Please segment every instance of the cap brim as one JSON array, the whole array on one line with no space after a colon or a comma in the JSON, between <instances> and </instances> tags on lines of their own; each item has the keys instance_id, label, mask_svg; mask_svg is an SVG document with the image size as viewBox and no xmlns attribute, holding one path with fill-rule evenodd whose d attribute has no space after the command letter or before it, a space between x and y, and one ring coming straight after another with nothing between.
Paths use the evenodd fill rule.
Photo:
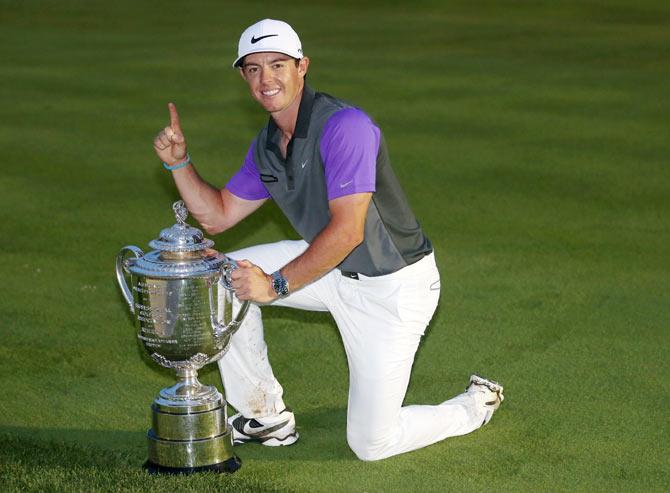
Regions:
<instances>
[{"instance_id":1,"label":"cap brim","mask_svg":"<svg viewBox=\"0 0 670 493\"><path fill-rule=\"evenodd\" d=\"M241 56L236 59L232 65L233 68L241 68L243 60L247 56L251 54L258 53L270 53L272 52L281 53L291 57L291 58L299 60L303 58L303 56L296 57L294 53L289 53L285 50L274 48L267 48L265 49L260 49L248 52Z\"/></svg>"}]
</instances>

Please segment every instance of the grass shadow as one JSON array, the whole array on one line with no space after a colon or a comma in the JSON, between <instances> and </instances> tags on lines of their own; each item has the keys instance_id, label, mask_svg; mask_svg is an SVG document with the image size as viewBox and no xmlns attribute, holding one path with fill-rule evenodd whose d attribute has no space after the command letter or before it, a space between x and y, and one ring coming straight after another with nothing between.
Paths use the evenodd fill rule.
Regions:
<instances>
[{"instance_id":1,"label":"grass shadow","mask_svg":"<svg viewBox=\"0 0 670 493\"><path fill-rule=\"evenodd\" d=\"M146 448L145 431L95 430L57 428L37 428L2 426L0 430L0 456L3 462L17 460L28 465L93 465L107 470L124 465L131 465L143 459ZM50 453L42 454L37 452L44 449L49 449ZM54 454L55 449L63 452ZM97 452L91 453L94 448Z\"/></svg>"},{"instance_id":2,"label":"grass shadow","mask_svg":"<svg viewBox=\"0 0 670 493\"><path fill-rule=\"evenodd\" d=\"M266 474L261 474L252 467L244 468L234 474L219 474L208 472L189 475L150 475L142 467L146 457L146 443L143 433L112 431L53 429L39 430L24 428L0 427L0 490L5 491L168 491L213 491L224 492L288 490ZM131 440L131 444L119 446L119 436L123 442ZM110 443L117 443L116 447L110 447Z\"/></svg>"}]
</instances>

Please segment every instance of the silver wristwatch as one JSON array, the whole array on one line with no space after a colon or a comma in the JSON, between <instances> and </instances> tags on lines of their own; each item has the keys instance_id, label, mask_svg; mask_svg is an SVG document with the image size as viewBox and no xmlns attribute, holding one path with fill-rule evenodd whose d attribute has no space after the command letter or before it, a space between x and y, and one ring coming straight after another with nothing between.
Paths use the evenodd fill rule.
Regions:
<instances>
[{"instance_id":1,"label":"silver wristwatch","mask_svg":"<svg viewBox=\"0 0 670 493\"><path fill-rule=\"evenodd\" d=\"M286 297L289 293L289 283L287 279L280 273L280 269L271 274L272 281L271 279L272 288L278 296L280 298Z\"/></svg>"}]
</instances>

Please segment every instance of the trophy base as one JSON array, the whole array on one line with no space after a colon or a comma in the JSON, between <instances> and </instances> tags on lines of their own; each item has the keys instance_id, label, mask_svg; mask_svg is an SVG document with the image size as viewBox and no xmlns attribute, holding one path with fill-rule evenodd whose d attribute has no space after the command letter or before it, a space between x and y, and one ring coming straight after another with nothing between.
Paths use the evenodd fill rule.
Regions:
<instances>
[{"instance_id":1,"label":"trophy base","mask_svg":"<svg viewBox=\"0 0 670 493\"><path fill-rule=\"evenodd\" d=\"M232 429L227 422L226 403L221 394L212 387L204 387L193 377L194 382L189 385L200 390L196 393L186 394L184 399L170 394L170 389L179 388L180 384L169 389L163 389L152 405L152 428L147 431L148 459L145 468L153 473L186 474L200 471L233 472L242 464L233 451ZM206 396L199 400L200 395Z\"/></svg>"},{"instance_id":2,"label":"trophy base","mask_svg":"<svg viewBox=\"0 0 670 493\"><path fill-rule=\"evenodd\" d=\"M222 462L214 464L196 467L171 467L159 465L147 460L142 467L150 474L157 475L162 474L179 475L183 474L186 475L200 472L233 473L241 467L241 460L237 456L233 456Z\"/></svg>"}]
</instances>

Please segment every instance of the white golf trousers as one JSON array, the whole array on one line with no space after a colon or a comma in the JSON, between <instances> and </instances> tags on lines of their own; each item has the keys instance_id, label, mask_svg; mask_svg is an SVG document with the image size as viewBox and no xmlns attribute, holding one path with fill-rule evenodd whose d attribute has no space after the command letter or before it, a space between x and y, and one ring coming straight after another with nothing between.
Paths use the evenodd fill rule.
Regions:
<instances>
[{"instance_id":1,"label":"white golf trousers","mask_svg":"<svg viewBox=\"0 0 670 493\"><path fill-rule=\"evenodd\" d=\"M359 276L359 280L348 278L335 269L319 279L272 304L313 311L329 311L333 316L341 335L348 361L350 380L347 419L347 439L350 447L361 460L377 460L426 446L451 436L463 435L481 427L486 412L471 394L464 393L438 405L420 405L402 406L408 384L416 350L437 305L440 291L439 275L433 253L419 261L392 274L376 277ZM259 307L251 304L247 315L238 332L232 336L229 350L218 362L228 402L247 418L261 418L279 413L284 409L283 390L272 371L263 334L263 325ZM302 253L309 246L303 241L282 241L277 243L260 245L229 253L230 257L237 260L248 259L268 273L274 272Z\"/></svg>"}]
</instances>

